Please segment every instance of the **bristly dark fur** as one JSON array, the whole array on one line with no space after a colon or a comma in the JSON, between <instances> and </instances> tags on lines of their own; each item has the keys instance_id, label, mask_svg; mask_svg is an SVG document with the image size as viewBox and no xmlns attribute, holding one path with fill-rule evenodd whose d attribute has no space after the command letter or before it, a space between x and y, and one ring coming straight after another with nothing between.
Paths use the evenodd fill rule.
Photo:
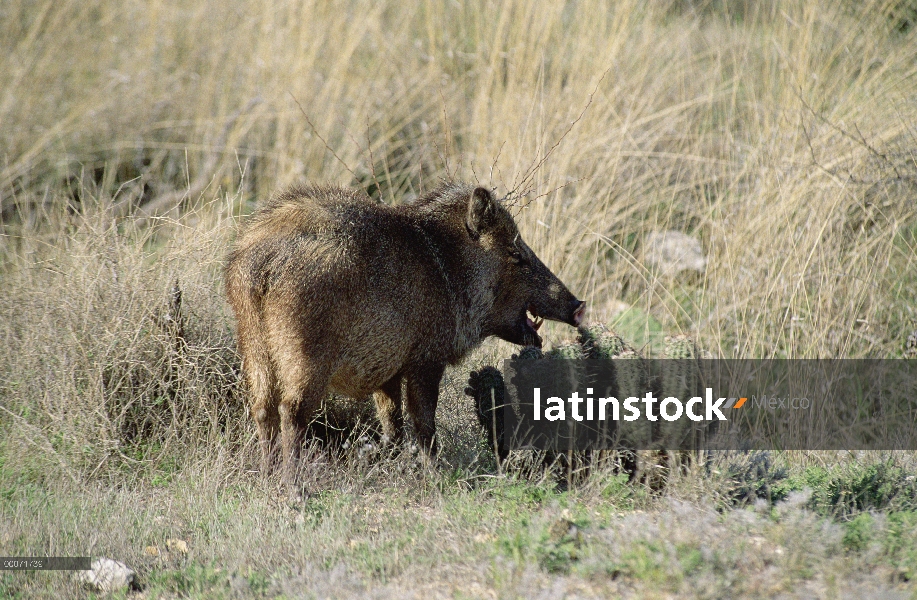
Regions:
<instances>
[{"instance_id":1,"label":"bristly dark fur","mask_svg":"<svg viewBox=\"0 0 917 600\"><path fill-rule=\"evenodd\" d=\"M488 336L495 335L514 343L540 345L540 339L525 314L527 309L541 317L578 324L584 307L520 239L514 220L487 189L452 183L436 189L414 203L394 207L374 202L361 191L329 186L298 186L276 195L247 220L228 259L225 272L227 295L237 318L239 350L262 445L263 469L269 470L278 432L280 436L285 477L291 479L303 431L329 389L359 399L373 393L385 434L397 440L403 429L402 402L414 421L419 441L427 450L434 451L435 415L440 380L447 364L455 364ZM402 381L406 382L406 396L402 399Z\"/></svg>"}]
</instances>

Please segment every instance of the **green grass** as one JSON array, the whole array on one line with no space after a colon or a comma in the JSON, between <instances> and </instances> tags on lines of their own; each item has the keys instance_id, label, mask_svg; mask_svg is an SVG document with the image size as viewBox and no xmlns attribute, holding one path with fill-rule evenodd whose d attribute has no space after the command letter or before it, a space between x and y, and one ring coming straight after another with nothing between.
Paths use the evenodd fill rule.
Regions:
<instances>
[{"instance_id":1,"label":"green grass","mask_svg":"<svg viewBox=\"0 0 917 600\"><path fill-rule=\"evenodd\" d=\"M482 441L463 390L469 371L511 355L512 347L492 341L445 376L438 416L442 460L426 468L407 452L392 456L355 442L346 451L312 451L302 468L313 496L303 505L289 506L276 481L258 478L255 433L247 409L220 270L240 217L274 191L302 179L359 186L386 203L403 203L444 177L467 180L528 196L516 216L525 240L589 307L592 321L612 323L628 341L656 356L663 336L687 333L714 357L795 358L898 358L917 323L917 163L914 159L917 85L912 1L806 2L443 2L345 1L334 6L297 0L269 3L8 0L0 9L0 541L3 554L90 554L121 559L137 570L143 591L120 594L128 598L429 597L886 597L916 593L915 455L802 452L720 457L648 487L604 466L570 482L544 471L538 459L519 455L499 469ZM697 236L707 259L706 272L664 277L641 262L647 234L671 229ZM2 572L0 597L92 598L65 573ZM162 319L176 280L183 291L181 344ZM542 330L550 347L574 337L568 326L548 323ZM146 546L164 549L169 538L187 541L190 553L148 556Z\"/></svg>"},{"instance_id":2,"label":"green grass","mask_svg":"<svg viewBox=\"0 0 917 600\"><path fill-rule=\"evenodd\" d=\"M877 507L845 517L811 508L809 483L826 489L825 479L801 463L788 463L805 495L768 504L719 505L709 499L728 488L724 479L686 476L663 494L654 494L616 474L598 475L585 484L563 492L556 483L512 477L478 477L443 486L444 472L436 469L398 471L398 457L376 462L388 475L373 485L351 468L339 473L335 483L303 504L291 505L275 486L227 478L235 467L197 472L191 467L180 468L168 485L153 485L147 475L131 485L111 488L63 483L1 499L4 547L17 554L69 553L64 550L90 548L93 555L115 556L137 569L146 597L275 597L293 593L354 595L370 589L395 597L408 590L424 588L457 597L476 597L488 589L500 594L530 594L562 584L596 597L617 593L707 597L725 593L772 596L834 581L840 590L868 584L884 591L909 590L917 564L916 512ZM80 596L79 588L63 573L4 573L2 590L11 597ZM887 463L879 457L843 466L865 478ZM166 551L169 538L186 540L188 555ZM163 553L153 558L143 550L156 545Z\"/></svg>"}]
</instances>

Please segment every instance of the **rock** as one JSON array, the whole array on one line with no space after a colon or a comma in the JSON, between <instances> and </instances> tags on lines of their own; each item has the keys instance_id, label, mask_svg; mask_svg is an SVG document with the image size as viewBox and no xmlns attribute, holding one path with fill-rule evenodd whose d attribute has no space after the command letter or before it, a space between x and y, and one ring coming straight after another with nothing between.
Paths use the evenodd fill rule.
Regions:
<instances>
[{"instance_id":1,"label":"rock","mask_svg":"<svg viewBox=\"0 0 917 600\"><path fill-rule=\"evenodd\" d=\"M691 271L704 272L707 261L698 239L678 231L668 230L666 231L649 233L646 238L644 256L646 263L657 268L662 275L675 275L683 271Z\"/></svg>"},{"instance_id":2,"label":"rock","mask_svg":"<svg viewBox=\"0 0 917 600\"><path fill-rule=\"evenodd\" d=\"M123 563L109 558L101 557L92 561L91 570L78 572L77 576L79 581L102 592L109 592L126 588L133 586L135 582L135 572Z\"/></svg>"},{"instance_id":3,"label":"rock","mask_svg":"<svg viewBox=\"0 0 917 600\"><path fill-rule=\"evenodd\" d=\"M183 555L188 553L189 549L187 542L183 540L179 539L168 539L166 542L166 546L169 551L174 553L183 554Z\"/></svg>"}]
</instances>

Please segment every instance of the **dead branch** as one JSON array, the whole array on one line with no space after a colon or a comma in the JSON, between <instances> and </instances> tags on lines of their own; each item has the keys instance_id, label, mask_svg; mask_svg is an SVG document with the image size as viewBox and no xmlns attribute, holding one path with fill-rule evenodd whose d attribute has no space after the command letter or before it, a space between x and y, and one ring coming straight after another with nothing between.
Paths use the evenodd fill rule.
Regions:
<instances>
[{"instance_id":1,"label":"dead branch","mask_svg":"<svg viewBox=\"0 0 917 600\"><path fill-rule=\"evenodd\" d=\"M528 169L519 183L515 184L513 188L503 199L504 203L510 206L515 206L518 201L532 193L531 185L533 178L567 136L582 119L590 107L597 92L599 87L609 72L610 67L603 72L603 73L588 96L588 101L576 119L575 118L564 132L538 162ZM520 210L531 204L531 200L520 206Z\"/></svg>"},{"instance_id":2,"label":"dead branch","mask_svg":"<svg viewBox=\"0 0 917 600\"><path fill-rule=\"evenodd\" d=\"M288 93L293 100L297 105L315 135L321 140L325 147L344 167L356 180L357 177L353 170L348 166L346 162L342 160L321 135L310 119L308 115L298 100L288 90Z\"/></svg>"},{"instance_id":3,"label":"dead branch","mask_svg":"<svg viewBox=\"0 0 917 600\"><path fill-rule=\"evenodd\" d=\"M214 151L208 155L203 166L193 181L189 181L185 189L172 191L162 194L143 205L139 209L143 214L136 219L135 223L138 227L142 227L152 220L166 213L186 199L200 196L213 180L217 178L220 167L218 162L221 151L225 151L229 135L241 115L248 112L263 101L257 97L252 99L241 109L232 114L226 121L220 133L212 147ZM114 207L113 216L117 218L126 214L130 209L129 204L119 204Z\"/></svg>"}]
</instances>

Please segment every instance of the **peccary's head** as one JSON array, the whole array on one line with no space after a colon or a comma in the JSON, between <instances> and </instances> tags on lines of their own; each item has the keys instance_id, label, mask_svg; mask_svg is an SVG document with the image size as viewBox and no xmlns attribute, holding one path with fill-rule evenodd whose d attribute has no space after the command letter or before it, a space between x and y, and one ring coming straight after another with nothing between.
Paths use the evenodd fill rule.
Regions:
<instances>
[{"instance_id":1,"label":"peccary's head","mask_svg":"<svg viewBox=\"0 0 917 600\"><path fill-rule=\"evenodd\" d=\"M541 347L542 341L537 332L545 318L578 327L583 317L586 303L576 298L556 276L548 269L522 239L511 215L493 196L489 190L479 187L470 192L465 219L466 232L483 256L479 255L494 289L494 302L484 320L482 331L484 335L495 335L509 342L521 345Z\"/></svg>"}]
</instances>

